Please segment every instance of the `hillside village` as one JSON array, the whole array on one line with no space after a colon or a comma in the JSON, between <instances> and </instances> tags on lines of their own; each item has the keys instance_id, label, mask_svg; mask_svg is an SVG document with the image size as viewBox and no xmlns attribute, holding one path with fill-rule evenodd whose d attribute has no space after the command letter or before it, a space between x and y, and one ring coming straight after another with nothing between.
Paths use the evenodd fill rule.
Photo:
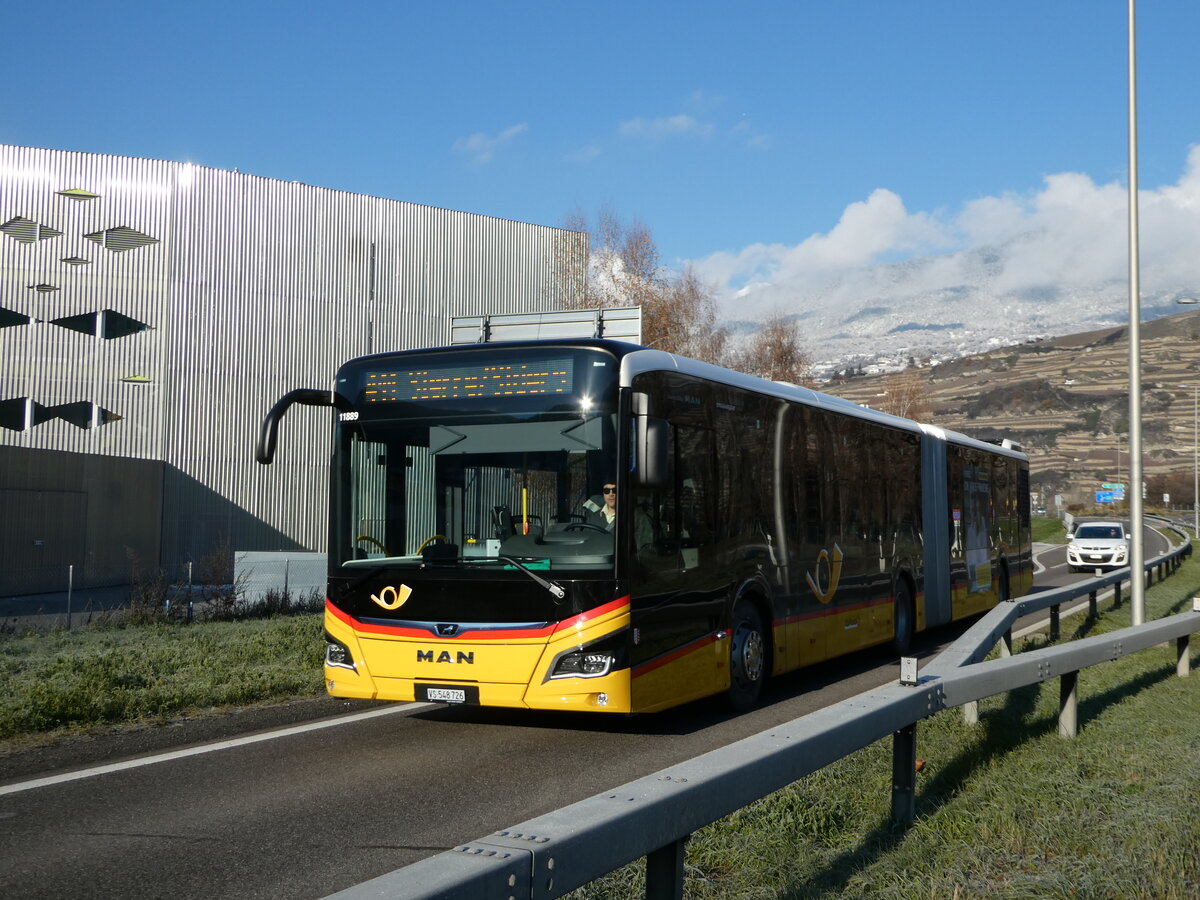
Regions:
<instances>
[{"instance_id":1,"label":"hillside village","mask_svg":"<svg viewBox=\"0 0 1200 900\"><path fill-rule=\"evenodd\" d=\"M1094 505L1095 493L1104 483L1128 483L1128 338L1126 326L1034 341L935 365L912 366L900 373L848 378L826 384L820 389L870 407L905 415L979 438L1007 437L1021 444L1031 459L1031 485L1036 501L1052 508L1085 508ZM1148 505L1160 506L1163 492L1170 492L1170 505L1191 507L1194 457L1194 386L1200 383L1200 312L1187 312L1142 323L1143 463ZM907 409L895 408L900 396L908 395Z\"/></svg>"}]
</instances>

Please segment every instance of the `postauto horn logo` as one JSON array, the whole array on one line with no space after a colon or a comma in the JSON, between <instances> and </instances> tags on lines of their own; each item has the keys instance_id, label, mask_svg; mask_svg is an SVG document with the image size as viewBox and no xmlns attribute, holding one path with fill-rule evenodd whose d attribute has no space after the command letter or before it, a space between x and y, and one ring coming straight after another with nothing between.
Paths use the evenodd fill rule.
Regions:
<instances>
[{"instance_id":1,"label":"postauto horn logo","mask_svg":"<svg viewBox=\"0 0 1200 900\"><path fill-rule=\"evenodd\" d=\"M378 595L371 593L371 600L383 609L391 611L400 608L407 600L413 591L408 585L401 584L398 589L392 586L388 586L382 589Z\"/></svg>"}]
</instances>

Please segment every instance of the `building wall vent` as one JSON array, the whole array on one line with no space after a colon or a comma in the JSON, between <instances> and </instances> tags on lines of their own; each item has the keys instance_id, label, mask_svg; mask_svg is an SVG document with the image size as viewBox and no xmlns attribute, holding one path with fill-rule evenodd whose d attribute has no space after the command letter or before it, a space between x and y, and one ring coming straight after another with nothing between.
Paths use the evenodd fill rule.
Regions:
<instances>
[{"instance_id":1,"label":"building wall vent","mask_svg":"<svg viewBox=\"0 0 1200 900\"><path fill-rule=\"evenodd\" d=\"M84 313L51 320L51 324L87 335L98 335L107 341L147 331L152 327L138 320L111 309L105 309L95 313Z\"/></svg>"},{"instance_id":2,"label":"building wall vent","mask_svg":"<svg viewBox=\"0 0 1200 900\"><path fill-rule=\"evenodd\" d=\"M28 324L33 321L31 317L2 307L0 307L0 328L14 327Z\"/></svg>"},{"instance_id":3,"label":"building wall vent","mask_svg":"<svg viewBox=\"0 0 1200 900\"><path fill-rule=\"evenodd\" d=\"M16 431L24 431L37 425L54 418L55 414L48 408L26 397L20 397L0 401L0 428Z\"/></svg>"},{"instance_id":4,"label":"building wall vent","mask_svg":"<svg viewBox=\"0 0 1200 900\"><path fill-rule=\"evenodd\" d=\"M84 235L87 239L112 252L122 252L158 243L158 239L126 226L121 226Z\"/></svg>"},{"instance_id":5,"label":"building wall vent","mask_svg":"<svg viewBox=\"0 0 1200 900\"><path fill-rule=\"evenodd\" d=\"M0 231L18 241L24 243L32 243L61 236L63 232L25 217L17 216L0 225Z\"/></svg>"},{"instance_id":6,"label":"building wall vent","mask_svg":"<svg viewBox=\"0 0 1200 900\"><path fill-rule=\"evenodd\" d=\"M72 188L56 192L60 196L77 201L88 201L100 198L99 194L80 188Z\"/></svg>"},{"instance_id":7,"label":"building wall vent","mask_svg":"<svg viewBox=\"0 0 1200 900\"><path fill-rule=\"evenodd\" d=\"M50 408L54 416L82 429L88 429L102 426L113 421L119 421L122 417L89 401L79 401L71 403L58 405Z\"/></svg>"}]
</instances>

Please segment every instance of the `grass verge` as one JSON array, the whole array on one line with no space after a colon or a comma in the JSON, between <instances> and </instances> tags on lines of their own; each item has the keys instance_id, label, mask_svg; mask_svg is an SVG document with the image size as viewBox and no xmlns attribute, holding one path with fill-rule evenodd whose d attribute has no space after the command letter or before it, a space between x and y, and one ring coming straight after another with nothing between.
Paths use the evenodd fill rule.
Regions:
<instances>
[{"instance_id":1,"label":"grass verge","mask_svg":"<svg viewBox=\"0 0 1200 900\"><path fill-rule=\"evenodd\" d=\"M1048 543L1066 543L1066 533L1062 520L1057 518L1037 517L1031 517L1031 534L1033 542Z\"/></svg>"},{"instance_id":2,"label":"grass verge","mask_svg":"<svg viewBox=\"0 0 1200 900\"><path fill-rule=\"evenodd\" d=\"M1200 671L1182 679L1175 676L1175 649L1157 647L1079 673L1079 737L1068 741L1057 735L1058 679L981 701L979 725L964 726L960 710L945 711L919 724L918 755L925 762L918 776L917 822L905 832L890 827L891 741L876 743L696 833L687 844L685 897L694 898L1039 898L1098 897L1191 898L1200 896ZM1194 555L1175 575L1146 592L1147 619L1191 609L1191 597L1200 593L1200 558ZM574 899L644 897L644 862L632 864L571 895ZM1065 638L1104 633L1129 625L1129 605L1103 608L1097 621L1082 615L1063 620ZM1017 652L1044 644L1045 636L1035 634ZM1200 639L1192 640L1192 667L1200 660Z\"/></svg>"},{"instance_id":3,"label":"grass verge","mask_svg":"<svg viewBox=\"0 0 1200 900\"><path fill-rule=\"evenodd\" d=\"M186 626L164 623L0 635L0 741L24 735L143 720L153 721L210 708L317 694L322 690L322 617L320 613L230 622L208 622Z\"/></svg>"}]
</instances>

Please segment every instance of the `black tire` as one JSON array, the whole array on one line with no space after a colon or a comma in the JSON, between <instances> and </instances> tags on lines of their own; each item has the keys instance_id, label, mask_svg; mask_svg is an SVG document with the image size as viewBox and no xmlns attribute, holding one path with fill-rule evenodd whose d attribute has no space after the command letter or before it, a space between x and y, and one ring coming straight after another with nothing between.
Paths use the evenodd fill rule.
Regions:
<instances>
[{"instance_id":1,"label":"black tire","mask_svg":"<svg viewBox=\"0 0 1200 900\"><path fill-rule=\"evenodd\" d=\"M908 581L904 578L899 578L896 583L893 614L894 634L892 642L892 649L897 656L904 656L910 651L915 630L915 604Z\"/></svg>"},{"instance_id":2,"label":"black tire","mask_svg":"<svg viewBox=\"0 0 1200 900\"><path fill-rule=\"evenodd\" d=\"M753 603L744 599L738 601L735 607L730 637L730 673L731 683L727 693L727 700L733 710L740 713L747 711L756 705L766 677L769 652L768 638L761 614Z\"/></svg>"}]
</instances>

